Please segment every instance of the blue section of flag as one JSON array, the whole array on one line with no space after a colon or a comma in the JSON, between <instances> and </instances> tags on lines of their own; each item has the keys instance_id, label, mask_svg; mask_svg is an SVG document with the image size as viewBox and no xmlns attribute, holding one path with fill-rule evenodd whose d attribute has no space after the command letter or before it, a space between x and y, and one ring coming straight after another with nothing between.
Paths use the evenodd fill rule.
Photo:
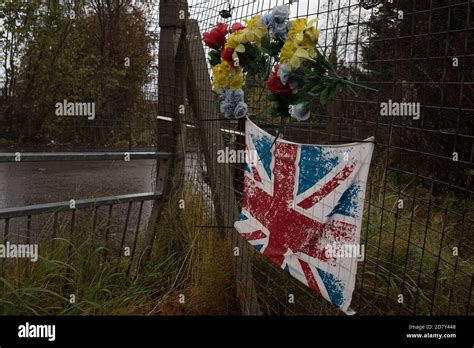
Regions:
<instances>
[{"instance_id":1,"label":"blue section of flag","mask_svg":"<svg viewBox=\"0 0 474 348\"><path fill-rule=\"evenodd\" d=\"M247 218L249 217L245 216L245 214L241 213L239 219L240 221L244 221L249 219Z\"/></svg>"},{"instance_id":2,"label":"blue section of flag","mask_svg":"<svg viewBox=\"0 0 474 348\"><path fill-rule=\"evenodd\" d=\"M333 156L333 157L326 155L324 149L317 146L301 145L301 154L299 162L299 173L298 194L300 194L311 188L335 168L339 162L338 157Z\"/></svg>"},{"instance_id":3,"label":"blue section of flag","mask_svg":"<svg viewBox=\"0 0 474 348\"><path fill-rule=\"evenodd\" d=\"M250 167L249 166L247 162L245 162L245 171L249 173L251 173Z\"/></svg>"},{"instance_id":4,"label":"blue section of flag","mask_svg":"<svg viewBox=\"0 0 474 348\"><path fill-rule=\"evenodd\" d=\"M267 174L270 179L272 178L271 167L272 155L271 150L273 142L271 138L264 136L257 136L252 133L252 140L254 144L256 150L258 154L259 159L262 163Z\"/></svg>"},{"instance_id":5,"label":"blue section of flag","mask_svg":"<svg viewBox=\"0 0 474 348\"><path fill-rule=\"evenodd\" d=\"M343 293L343 289L340 281L331 274L324 271L318 268L316 268L324 284L329 296L332 303L338 307L341 307L344 301Z\"/></svg>"},{"instance_id":6,"label":"blue section of flag","mask_svg":"<svg viewBox=\"0 0 474 348\"><path fill-rule=\"evenodd\" d=\"M264 245L262 244L258 244L254 246L258 251L262 251L261 250Z\"/></svg>"},{"instance_id":7,"label":"blue section of flag","mask_svg":"<svg viewBox=\"0 0 474 348\"><path fill-rule=\"evenodd\" d=\"M358 183L354 183L344 192L340 198L337 204L328 216L328 217L332 217L333 215L338 214L355 218L359 216L360 207L358 205L358 198L361 188Z\"/></svg>"}]
</instances>

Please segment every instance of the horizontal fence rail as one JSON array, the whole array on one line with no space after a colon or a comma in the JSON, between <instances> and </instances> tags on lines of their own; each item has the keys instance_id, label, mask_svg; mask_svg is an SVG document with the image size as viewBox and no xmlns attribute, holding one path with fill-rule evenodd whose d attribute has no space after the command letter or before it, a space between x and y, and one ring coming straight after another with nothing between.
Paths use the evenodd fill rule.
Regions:
<instances>
[{"instance_id":1,"label":"horizontal fence rail","mask_svg":"<svg viewBox=\"0 0 474 348\"><path fill-rule=\"evenodd\" d=\"M34 205L19 207L0 209L0 219L4 219L43 214L53 213L78 209L97 208L95 207L108 206L136 202L140 202L154 200L158 200L162 198L162 194L160 193L148 192L150 193L144 193L123 195L77 200L74 203L74 208L71 208L71 202L67 201Z\"/></svg>"},{"instance_id":2,"label":"horizontal fence rail","mask_svg":"<svg viewBox=\"0 0 474 348\"><path fill-rule=\"evenodd\" d=\"M166 152L84 152L40 153L25 153L17 152L15 153L0 153L0 163L7 162L32 162L55 161L90 161L113 160L147 160L151 159L164 160L171 158L171 154Z\"/></svg>"}]
</instances>

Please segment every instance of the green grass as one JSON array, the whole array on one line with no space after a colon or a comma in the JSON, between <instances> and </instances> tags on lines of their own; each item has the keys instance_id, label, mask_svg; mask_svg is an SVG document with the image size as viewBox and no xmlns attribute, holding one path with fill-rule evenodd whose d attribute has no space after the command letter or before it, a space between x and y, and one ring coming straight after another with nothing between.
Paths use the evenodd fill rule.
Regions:
<instances>
[{"instance_id":1,"label":"green grass","mask_svg":"<svg viewBox=\"0 0 474 348\"><path fill-rule=\"evenodd\" d=\"M34 263L20 258L15 265L9 259L1 269L0 286L0 315L139 315L226 314L235 305L229 295L232 291L230 255L226 256L227 249L222 247L218 234L204 233L194 228L197 222L196 213L202 207L203 197L189 186L181 196L186 200L186 209L177 211L177 197L172 197L164 210L156 231L156 238L150 261L145 262L139 252L135 257L129 277L127 275L130 259L125 257L118 258L116 249L99 244L91 235L91 222L87 219L78 224L75 235L79 236L71 242L67 239L67 223L62 227L53 247L49 241L41 244L39 248L40 259ZM181 294L185 295L184 305L178 301ZM42 231L43 239L51 231ZM71 294L75 295L75 301L71 301Z\"/></svg>"},{"instance_id":2,"label":"green grass","mask_svg":"<svg viewBox=\"0 0 474 348\"><path fill-rule=\"evenodd\" d=\"M56 241L56 248L40 248L40 256L38 261L34 263L20 259L15 267L6 267L4 276L0 278L1 285L0 298L0 315L65 315L143 314L152 311L156 303L165 298L169 291L169 279L177 267L177 261L172 255L166 260L156 260L140 265L134 276L127 277L128 259L110 259L104 262L104 247L96 246L88 239L76 244L72 243L72 255L68 255L70 242L61 238ZM71 294L75 295L75 301L71 301Z\"/></svg>"}]
</instances>

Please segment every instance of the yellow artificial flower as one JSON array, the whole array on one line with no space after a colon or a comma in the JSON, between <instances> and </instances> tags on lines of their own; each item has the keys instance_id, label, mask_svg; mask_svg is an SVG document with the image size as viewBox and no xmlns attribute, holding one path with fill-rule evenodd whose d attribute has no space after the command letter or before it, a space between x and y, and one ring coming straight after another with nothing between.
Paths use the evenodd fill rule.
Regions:
<instances>
[{"instance_id":1,"label":"yellow artificial flower","mask_svg":"<svg viewBox=\"0 0 474 348\"><path fill-rule=\"evenodd\" d=\"M239 44L235 49L232 55L232 59L237 62L239 61L238 53L245 53L246 49L244 45L243 44Z\"/></svg>"},{"instance_id":2,"label":"yellow artificial flower","mask_svg":"<svg viewBox=\"0 0 474 348\"><path fill-rule=\"evenodd\" d=\"M292 57L295 51L294 48L293 41L292 41L288 39L285 43L281 50L280 57L280 63L282 64L286 64Z\"/></svg>"},{"instance_id":3,"label":"yellow artificial flower","mask_svg":"<svg viewBox=\"0 0 474 348\"><path fill-rule=\"evenodd\" d=\"M244 85L244 78L243 71L241 67L237 67L233 68L233 73L231 76L229 83L229 87L235 90L241 89Z\"/></svg>"},{"instance_id":4,"label":"yellow artificial flower","mask_svg":"<svg viewBox=\"0 0 474 348\"><path fill-rule=\"evenodd\" d=\"M248 27L233 33L229 37L225 45L225 49L229 48L234 49L232 57L234 61L239 61L238 53L245 53L246 49L244 44L250 43L259 45L262 37L268 32L267 28L263 25L259 23L262 16L258 15L248 20L244 20Z\"/></svg>"},{"instance_id":5,"label":"yellow artificial flower","mask_svg":"<svg viewBox=\"0 0 474 348\"><path fill-rule=\"evenodd\" d=\"M243 20L247 25L247 27L231 34L227 40L225 48L231 48L241 53L245 52L244 44L249 43L254 43L259 44L263 36L268 32L267 28L263 25L259 23L261 17L262 16L258 15L253 17L249 20Z\"/></svg>"},{"instance_id":6,"label":"yellow artificial flower","mask_svg":"<svg viewBox=\"0 0 474 348\"><path fill-rule=\"evenodd\" d=\"M316 23L316 19L312 20L308 23L307 19L298 19L291 22L291 28L289 32L288 38L283 47L281 52L280 59L280 64L289 64L291 68L296 69L300 67L304 60L312 60L317 56L315 46L319 36L319 33L314 25Z\"/></svg>"},{"instance_id":7,"label":"yellow artificial flower","mask_svg":"<svg viewBox=\"0 0 474 348\"><path fill-rule=\"evenodd\" d=\"M319 37L319 33L314 25L317 20L315 19L307 23L306 18L298 25L302 25L302 28L299 29L294 38L295 45L299 47L307 47L305 48L314 47Z\"/></svg>"},{"instance_id":8,"label":"yellow artificial flower","mask_svg":"<svg viewBox=\"0 0 474 348\"><path fill-rule=\"evenodd\" d=\"M233 89L241 89L244 84L244 78L243 71L241 67L235 67L231 65L226 62L221 63L213 67L213 87L215 91L217 91L222 88L227 88L229 87Z\"/></svg>"},{"instance_id":9,"label":"yellow artificial flower","mask_svg":"<svg viewBox=\"0 0 474 348\"><path fill-rule=\"evenodd\" d=\"M243 21L247 24L247 28L243 30L245 30L245 35L249 43L250 42L260 43L261 39L268 31L268 30L265 25L261 24L259 20L263 17L260 15L256 15L249 20L245 20Z\"/></svg>"},{"instance_id":10,"label":"yellow artificial flower","mask_svg":"<svg viewBox=\"0 0 474 348\"><path fill-rule=\"evenodd\" d=\"M248 43L249 41L246 34L248 29L247 28L236 32L232 33L229 37L225 46L225 49L229 48L234 49L234 51L232 57L234 61L238 61L238 53L244 53L246 49L245 48L244 44Z\"/></svg>"},{"instance_id":11,"label":"yellow artificial flower","mask_svg":"<svg viewBox=\"0 0 474 348\"><path fill-rule=\"evenodd\" d=\"M238 31L231 34L227 40L225 47L226 48L230 48L234 49L238 46L240 45L248 42L246 38L245 32L246 28L242 30Z\"/></svg>"},{"instance_id":12,"label":"yellow artificial flower","mask_svg":"<svg viewBox=\"0 0 474 348\"><path fill-rule=\"evenodd\" d=\"M291 27L288 34L289 38L293 40L297 39L299 42L303 41L303 36L307 36L313 43L317 42L319 35L317 28L313 25L317 22L317 19L314 19L308 22L306 18L301 19L297 19L291 22Z\"/></svg>"}]
</instances>

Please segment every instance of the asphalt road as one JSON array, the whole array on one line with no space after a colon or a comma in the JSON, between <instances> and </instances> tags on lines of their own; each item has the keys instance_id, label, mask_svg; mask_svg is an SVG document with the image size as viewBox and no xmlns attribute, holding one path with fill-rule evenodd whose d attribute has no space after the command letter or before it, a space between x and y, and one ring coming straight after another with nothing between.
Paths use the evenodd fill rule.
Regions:
<instances>
[{"instance_id":1,"label":"asphalt road","mask_svg":"<svg viewBox=\"0 0 474 348\"><path fill-rule=\"evenodd\" d=\"M122 161L49 162L0 163L0 209L30 205L108 196L137 193L151 192L155 161L151 160L137 160L128 162ZM51 238L52 217L48 215L41 215L32 217L30 234L33 240ZM114 206L112 218L111 238L120 239L124 229L128 204ZM27 218L12 218L9 227L9 240L25 241L26 236ZM133 235L138 221L139 203L133 203L126 234ZM151 207L151 202L146 202L143 208L140 226L140 231L144 231ZM70 212L60 213L60 224L65 231L69 228ZM108 214L108 207L100 207L99 212L99 224L105 220ZM81 215L85 221L90 220L91 212L77 212L77 221ZM0 219L0 237L5 229L5 221Z\"/></svg>"},{"instance_id":2,"label":"asphalt road","mask_svg":"<svg viewBox=\"0 0 474 348\"><path fill-rule=\"evenodd\" d=\"M45 203L115 195L148 192L152 191L152 179L154 164L154 160L139 160L130 162L120 161L95 161L73 162L38 162L0 163L0 209L4 208Z\"/></svg>"}]
</instances>

